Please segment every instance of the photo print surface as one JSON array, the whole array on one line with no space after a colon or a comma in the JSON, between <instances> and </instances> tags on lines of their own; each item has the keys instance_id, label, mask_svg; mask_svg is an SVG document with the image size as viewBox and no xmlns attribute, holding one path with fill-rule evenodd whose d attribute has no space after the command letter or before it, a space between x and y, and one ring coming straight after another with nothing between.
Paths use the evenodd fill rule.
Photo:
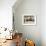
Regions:
<instances>
[{"instance_id":1,"label":"photo print surface","mask_svg":"<svg viewBox=\"0 0 46 46\"><path fill-rule=\"evenodd\" d=\"M23 18L23 25L35 25L36 23L36 16L30 15L24 15Z\"/></svg>"}]
</instances>

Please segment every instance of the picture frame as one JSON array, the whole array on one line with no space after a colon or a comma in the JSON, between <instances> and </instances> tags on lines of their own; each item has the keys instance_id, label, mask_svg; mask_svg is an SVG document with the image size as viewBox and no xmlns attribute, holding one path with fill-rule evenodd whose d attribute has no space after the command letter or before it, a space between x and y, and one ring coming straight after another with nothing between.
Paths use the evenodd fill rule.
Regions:
<instances>
[{"instance_id":1,"label":"picture frame","mask_svg":"<svg viewBox=\"0 0 46 46\"><path fill-rule=\"evenodd\" d=\"M28 15L24 14L22 17L22 24L25 25L36 25L36 16L34 15Z\"/></svg>"}]
</instances>

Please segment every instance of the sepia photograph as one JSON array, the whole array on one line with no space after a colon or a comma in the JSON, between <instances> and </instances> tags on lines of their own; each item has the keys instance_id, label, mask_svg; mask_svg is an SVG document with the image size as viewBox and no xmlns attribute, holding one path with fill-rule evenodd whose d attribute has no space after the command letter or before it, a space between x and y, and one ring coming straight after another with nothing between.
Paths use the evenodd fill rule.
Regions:
<instances>
[{"instance_id":1,"label":"sepia photograph","mask_svg":"<svg viewBox=\"0 0 46 46\"><path fill-rule=\"evenodd\" d=\"M36 16L30 15L24 15L22 19L23 23L23 25L35 25L36 23Z\"/></svg>"}]
</instances>

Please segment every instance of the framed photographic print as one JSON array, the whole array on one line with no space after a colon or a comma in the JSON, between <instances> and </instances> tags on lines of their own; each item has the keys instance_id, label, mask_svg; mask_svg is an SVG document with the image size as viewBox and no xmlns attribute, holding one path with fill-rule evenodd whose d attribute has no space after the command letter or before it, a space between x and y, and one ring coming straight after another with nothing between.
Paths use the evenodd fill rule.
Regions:
<instances>
[{"instance_id":1,"label":"framed photographic print","mask_svg":"<svg viewBox=\"0 0 46 46\"><path fill-rule=\"evenodd\" d=\"M25 25L36 25L36 16L32 15L23 15L22 18L22 24Z\"/></svg>"}]
</instances>

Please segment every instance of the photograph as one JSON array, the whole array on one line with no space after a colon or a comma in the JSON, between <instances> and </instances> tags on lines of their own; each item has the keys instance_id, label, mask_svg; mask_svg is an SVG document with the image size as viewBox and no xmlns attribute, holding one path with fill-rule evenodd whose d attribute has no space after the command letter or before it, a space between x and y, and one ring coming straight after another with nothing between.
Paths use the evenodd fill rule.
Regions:
<instances>
[{"instance_id":1,"label":"photograph","mask_svg":"<svg viewBox=\"0 0 46 46\"><path fill-rule=\"evenodd\" d=\"M35 25L36 23L36 16L30 15L24 15L22 19L23 23L22 21L23 25Z\"/></svg>"}]
</instances>

